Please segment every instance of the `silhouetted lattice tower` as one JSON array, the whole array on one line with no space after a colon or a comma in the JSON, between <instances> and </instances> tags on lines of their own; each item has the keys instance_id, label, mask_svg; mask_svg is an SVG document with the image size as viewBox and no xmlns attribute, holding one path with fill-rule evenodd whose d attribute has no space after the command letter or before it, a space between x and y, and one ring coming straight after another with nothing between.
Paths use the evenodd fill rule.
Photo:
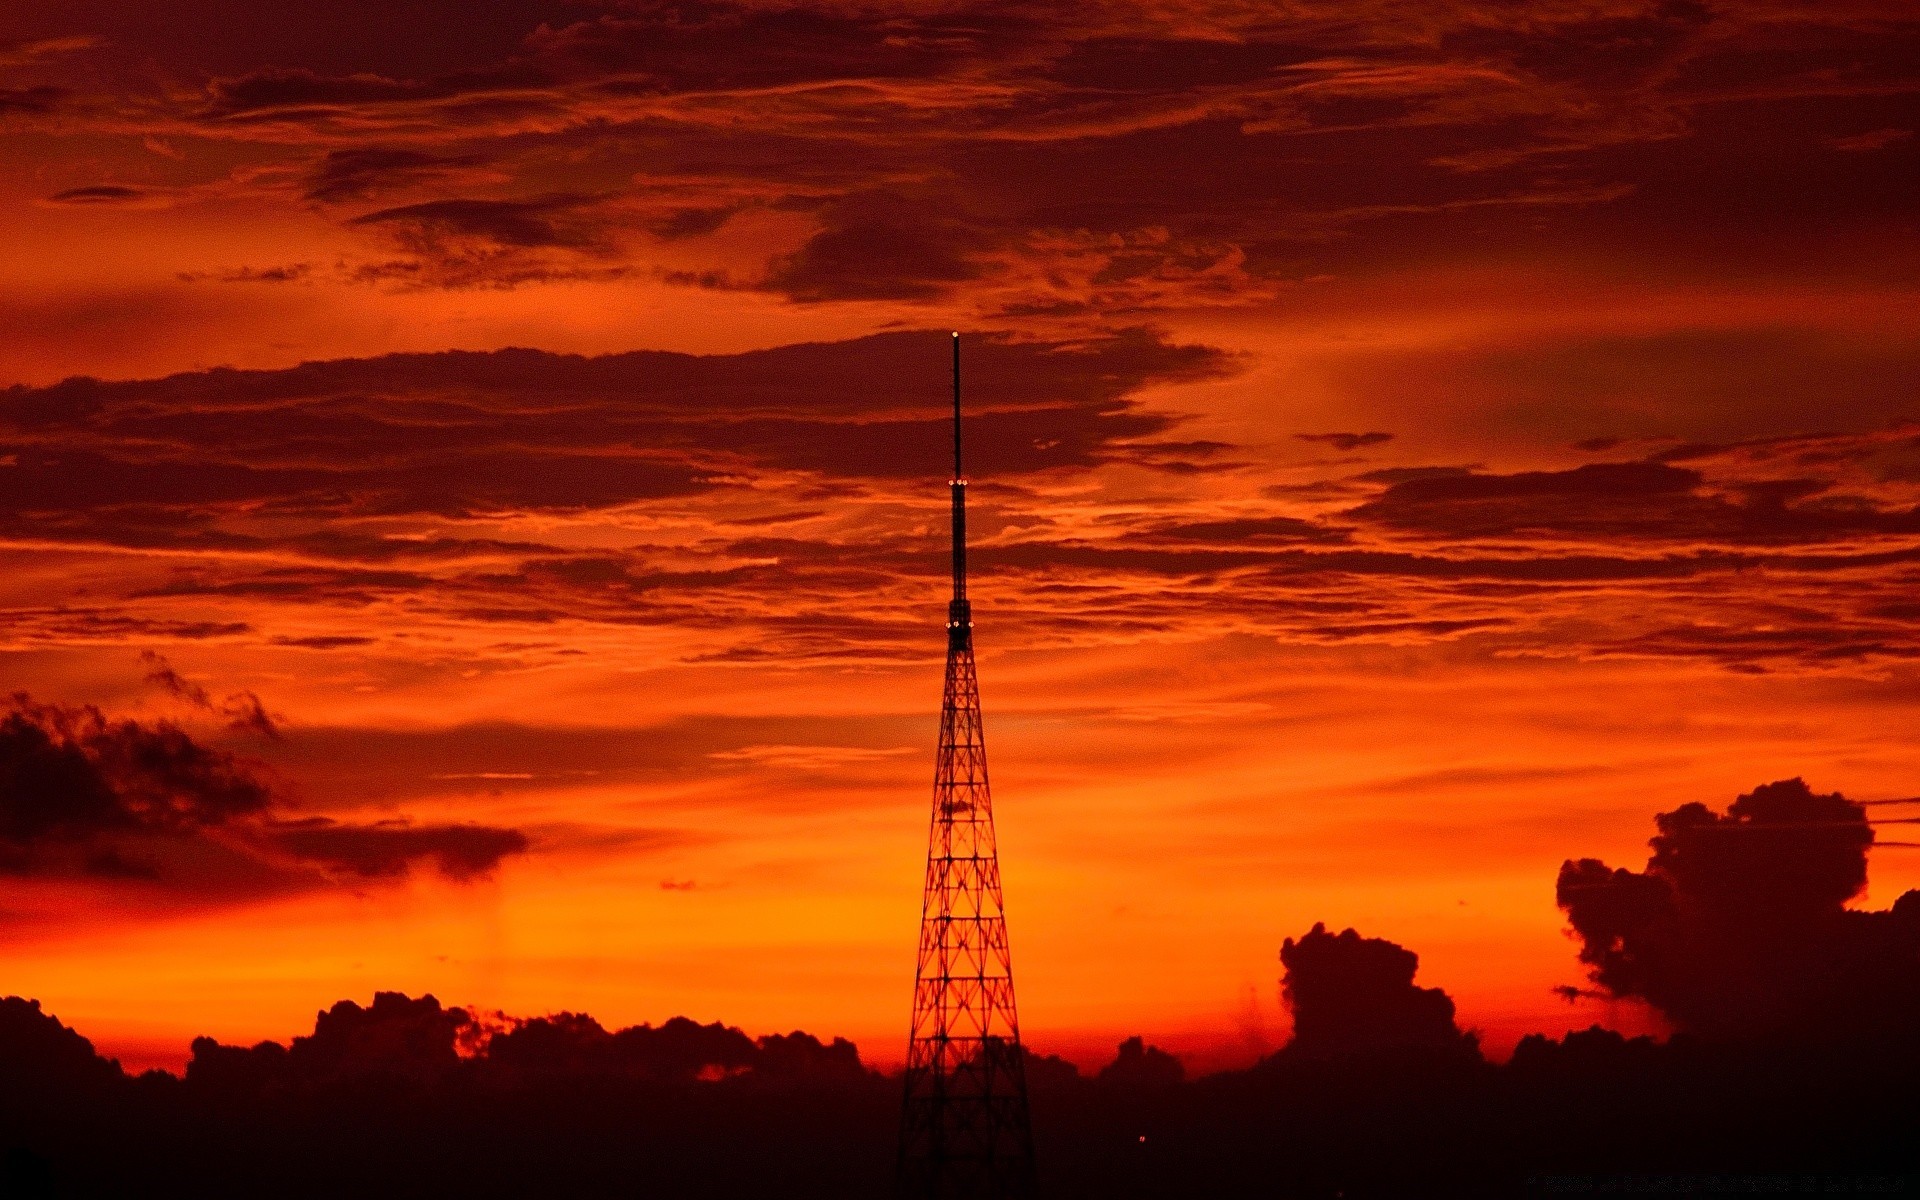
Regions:
<instances>
[{"instance_id":1,"label":"silhouetted lattice tower","mask_svg":"<svg viewBox=\"0 0 1920 1200\"><path fill-rule=\"evenodd\" d=\"M896 1187L902 1198L946 1200L1029 1196L1034 1178L1031 1130L993 820L966 585L965 480L962 474L960 431L960 350L957 332L953 341L954 473L951 483L953 596L949 606L947 659Z\"/></svg>"}]
</instances>

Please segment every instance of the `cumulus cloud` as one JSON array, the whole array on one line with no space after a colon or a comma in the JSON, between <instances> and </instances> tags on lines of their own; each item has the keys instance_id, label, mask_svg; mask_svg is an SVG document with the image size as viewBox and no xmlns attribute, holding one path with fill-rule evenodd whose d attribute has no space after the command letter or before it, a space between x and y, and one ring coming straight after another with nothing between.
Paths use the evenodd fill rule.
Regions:
<instances>
[{"instance_id":1,"label":"cumulus cloud","mask_svg":"<svg viewBox=\"0 0 1920 1200\"><path fill-rule=\"evenodd\" d=\"M1798 778L1766 784L1737 798L1722 814L1696 802L1657 816L1652 855L1642 871L1610 867L1596 859L1568 860L1561 868L1555 895L1578 939L1593 982L1611 995L1643 999L1686 1029L1723 1037L1793 1034L1799 1036L1866 1036L1895 1029L1920 1001L1920 893L1907 893L1888 911L1858 911L1845 907L1864 890L1874 832L1865 808L1837 793L1819 794Z\"/></svg>"},{"instance_id":2,"label":"cumulus cloud","mask_svg":"<svg viewBox=\"0 0 1920 1200\"><path fill-rule=\"evenodd\" d=\"M1476 1040L1456 1027L1454 1003L1444 990L1414 985L1419 959L1415 953L1384 939L1364 938L1351 928L1335 935L1319 922L1303 937L1285 939L1279 956L1283 965L1282 996L1293 1015L1294 1033L1284 1053L1301 1058L1343 1057L1412 1049L1435 1050L1477 1055Z\"/></svg>"},{"instance_id":3,"label":"cumulus cloud","mask_svg":"<svg viewBox=\"0 0 1920 1200\"><path fill-rule=\"evenodd\" d=\"M1115 1060L1101 1068L1095 1077L1100 1083L1121 1088L1161 1088L1177 1085L1185 1081L1185 1067L1178 1057L1146 1042L1144 1038L1135 1035L1119 1044Z\"/></svg>"}]
</instances>

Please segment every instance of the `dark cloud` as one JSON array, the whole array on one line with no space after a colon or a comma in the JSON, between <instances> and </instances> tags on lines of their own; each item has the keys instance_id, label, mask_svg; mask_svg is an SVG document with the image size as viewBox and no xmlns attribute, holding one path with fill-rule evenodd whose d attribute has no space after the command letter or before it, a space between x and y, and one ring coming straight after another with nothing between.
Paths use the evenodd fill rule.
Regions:
<instances>
[{"instance_id":1,"label":"dark cloud","mask_svg":"<svg viewBox=\"0 0 1920 1200\"><path fill-rule=\"evenodd\" d=\"M643 352L590 359L525 350L415 355L309 364L281 371L214 371L136 383L77 381L0 393L0 445L13 459L0 473L0 502L13 512L13 532L49 535L88 512L86 537L114 536L205 542L230 507L267 502L287 513L472 513L503 510L592 508L708 491L725 477L772 470L816 471L837 477L940 477L943 335L898 333L724 356ZM1168 429L1169 420L1135 411L1129 395L1147 383L1215 376L1229 367L1221 353L1136 331L1074 344L977 341L968 360L974 387L993 400L969 418L969 436L999 477L1126 457L1133 442ZM252 534L229 534L230 545L258 544ZM391 545L412 555L424 547L409 540ZM376 549L378 539L364 539L355 557Z\"/></svg>"},{"instance_id":2,"label":"dark cloud","mask_svg":"<svg viewBox=\"0 0 1920 1200\"><path fill-rule=\"evenodd\" d=\"M795 253L774 263L764 285L799 301L856 300L922 300L936 297L984 274L976 256L989 242L978 228L957 218L948 207L937 208L896 195L862 195L839 202L823 215L824 228Z\"/></svg>"},{"instance_id":3,"label":"dark cloud","mask_svg":"<svg viewBox=\"0 0 1920 1200\"><path fill-rule=\"evenodd\" d=\"M476 238L505 247L557 247L584 248L595 243L592 235L568 224L566 218L593 200L590 196L559 194L524 200L448 199L379 210L352 219L355 225L386 225L405 229L403 236L410 249L423 252L440 248L451 238Z\"/></svg>"},{"instance_id":4,"label":"dark cloud","mask_svg":"<svg viewBox=\"0 0 1920 1200\"><path fill-rule=\"evenodd\" d=\"M105 205L126 203L145 199L148 194L138 189L116 185L94 185L63 190L48 198L51 202L61 204L88 205Z\"/></svg>"},{"instance_id":5,"label":"dark cloud","mask_svg":"<svg viewBox=\"0 0 1920 1200\"><path fill-rule=\"evenodd\" d=\"M399 147L370 146L328 151L312 169L305 194L307 199L327 203L337 203L362 199L375 192L440 180L456 170L476 165L483 161L478 155L443 155Z\"/></svg>"},{"instance_id":6,"label":"dark cloud","mask_svg":"<svg viewBox=\"0 0 1920 1200\"><path fill-rule=\"evenodd\" d=\"M589 1015L566 1012L527 1019L481 1017L464 1008L443 1006L437 998L380 991L368 1007L344 1000L317 1014L313 1032L283 1045L271 1041L248 1048L223 1045L211 1038L196 1039L185 1077L190 1087L217 1101L241 1101L278 1091L318 1092L371 1079L446 1087L456 1085L461 1076L482 1076L482 1086L583 1085L589 1081L622 1079L683 1086L737 1080L748 1083L864 1083L869 1079L853 1044L840 1038L826 1044L801 1031L752 1038L737 1028L675 1017L658 1026L643 1024L610 1031Z\"/></svg>"},{"instance_id":7,"label":"dark cloud","mask_svg":"<svg viewBox=\"0 0 1920 1200\"><path fill-rule=\"evenodd\" d=\"M454 87L387 78L376 74L329 75L303 67L274 67L231 78L214 79L209 85L205 117L221 121L268 115L313 116L358 105L439 98L451 94Z\"/></svg>"},{"instance_id":8,"label":"dark cloud","mask_svg":"<svg viewBox=\"0 0 1920 1200\"><path fill-rule=\"evenodd\" d=\"M203 708L211 707L211 699L203 687L184 678L163 657L149 650L141 653L141 660L149 664L151 668L146 676L146 681L162 688L170 694Z\"/></svg>"},{"instance_id":9,"label":"dark cloud","mask_svg":"<svg viewBox=\"0 0 1920 1200\"><path fill-rule=\"evenodd\" d=\"M1419 960L1416 954L1384 939L1363 938L1351 928L1334 935L1318 922L1304 937L1286 939L1279 954L1283 965L1282 996L1293 1015L1294 1033L1285 1053L1302 1058L1344 1057L1414 1049L1458 1052L1477 1057L1476 1039L1456 1028L1453 1001L1442 989L1417 987L1413 982Z\"/></svg>"},{"instance_id":10,"label":"dark cloud","mask_svg":"<svg viewBox=\"0 0 1920 1200\"><path fill-rule=\"evenodd\" d=\"M448 878L463 880L490 873L503 857L527 850L527 838L516 830L475 825L415 826L401 821L352 826L323 818L283 819L284 806L258 765L200 743L174 723L109 719L96 708L46 705L16 694L0 720L0 871L16 874L90 877L104 884L137 882L210 898L235 899L323 884L333 872L356 878L403 876L415 863L430 862ZM151 678L196 706L233 715L234 699L216 707L204 691L158 660ZM249 692L233 723L267 734L275 728Z\"/></svg>"},{"instance_id":11,"label":"dark cloud","mask_svg":"<svg viewBox=\"0 0 1920 1200\"><path fill-rule=\"evenodd\" d=\"M1110 1086L1133 1088L1158 1088L1178 1085L1185 1080L1185 1068L1178 1057L1148 1043L1141 1037L1136 1036L1123 1041L1119 1046L1115 1060L1102 1068L1096 1076L1097 1080Z\"/></svg>"},{"instance_id":12,"label":"dark cloud","mask_svg":"<svg viewBox=\"0 0 1920 1200\"><path fill-rule=\"evenodd\" d=\"M145 681L160 687L170 694L200 709L221 714L229 718L229 729L270 738L278 738L278 726L257 695L249 691L235 692L216 704L204 687L180 675L164 657L147 649L139 657L151 666Z\"/></svg>"},{"instance_id":13,"label":"dark cloud","mask_svg":"<svg viewBox=\"0 0 1920 1200\"><path fill-rule=\"evenodd\" d=\"M39 853L64 844L90 845L95 839L119 833L189 834L263 813L272 801L267 788L234 756L199 745L177 726L108 720L99 710L36 704L24 695L15 695L0 723L0 769L5 771L4 809L0 811L0 839L17 869L30 868Z\"/></svg>"},{"instance_id":14,"label":"dark cloud","mask_svg":"<svg viewBox=\"0 0 1920 1200\"><path fill-rule=\"evenodd\" d=\"M1826 495L1832 484L1814 479L1778 479L1710 487L1702 473L1663 462L1592 463L1563 471L1537 471L1512 474L1443 474L1394 482L1380 495L1343 515L1402 531L1448 538L1519 537L1562 537L1685 542L1760 543L1810 542L1920 532L1920 509L1882 506L1863 496Z\"/></svg>"},{"instance_id":15,"label":"dark cloud","mask_svg":"<svg viewBox=\"0 0 1920 1200\"><path fill-rule=\"evenodd\" d=\"M362 635L311 635L298 637L277 637L273 639L273 644L320 650L329 650L369 644L375 641L374 638Z\"/></svg>"},{"instance_id":16,"label":"dark cloud","mask_svg":"<svg viewBox=\"0 0 1920 1200\"><path fill-rule=\"evenodd\" d=\"M0 88L0 117L8 114L27 115L43 115L55 111L70 94L68 89L54 86L44 85L24 88Z\"/></svg>"},{"instance_id":17,"label":"dark cloud","mask_svg":"<svg viewBox=\"0 0 1920 1200\"><path fill-rule=\"evenodd\" d=\"M208 279L228 283L282 283L297 282L309 278L312 273L312 265L307 263L293 263L269 267L243 267L213 272L181 272L176 276L183 282L197 282Z\"/></svg>"},{"instance_id":18,"label":"dark cloud","mask_svg":"<svg viewBox=\"0 0 1920 1200\"><path fill-rule=\"evenodd\" d=\"M1298 433L1294 437L1304 441L1328 444L1339 450L1346 451L1383 444L1393 439L1392 433L1378 432L1357 433L1347 432L1333 432L1316 434Z\"/></svg>"},{"instance_id":19,"label":"dark cloud","mask_svg":"<svg viewBox=\"0 0 1920 1200\"><path fill-rule=\"evenodd\" d=\"M1874 832L1864 808L1837 794L1817 794L1798 778L1764 785L1734 801L1723 815L1695 802L1658 816L1652 854L1643 872L1610 868L1595 859L1569 860L1561 869L1555 895L1580 941L1593 981L1612 995L1645 999L1684 1028L1718 1037L1865 1035L1898 1027L1920 1000L1920 896L1911 892L1887 912L1854 911L1845 906L1863 891Z\"/></svg>"},{"instance_id":20,"label":"dark cloud","mask_svg":"<svg viewBox=\"0 0 1920 1200\"><path fill-rule=\"evenodd\" d=\"M15 996L0 997L0 1088L10 1093L40 1092L61 1099L95 1100L106 1089L124 1080L118 1061L99 1057L88 1039L42 1010L40 1002Z\"/></svg>"},{"instance_id":21,"label":"dark cloud","mask_svg":"<svg viewBox=\"0 0 1920 1200\"><path fill-rule=\"evenodd\" d=\"M360 268L363 277L451 287L464 286L508 287L523 283L570 278L615 277L628 269L607 261L612 251L606 217L594 211L601 198L573 193L556 193L518 200L456 198L429 201L384 209L352 218L351 225L385 230L412 259Z\"/></svg>"},{"instance_id":22,"label":"dark cloud","mask_svg":"<svg viewBox=\"0 0 1920 1200\"><path fill-rule=\"evenodd\" d=\"M1158 540L1181 542L1249 543L1263 545L1294 543L1337 543L1349 540L1347 531L1305 519L1283 516L1266 516L1177 523L1159 526L1147 531L1146 536Z\"/></svg>"},{"instance_id":23,"label":"dark cloud","mask_svg":"<svg viewBox=\"0 0 1920 1200\"><path fill-rule=\"evenodd\" d=\"M364 878L403 877L418 861L431 860L443 876L460 881L490 874L503 858L529 849L528 838L517 830L469 824L415 825L405 821L388 821L365 825L346 825L323 817L276 823L268 832L273 843L298 858Z\"/></svg>"}]
</instances>

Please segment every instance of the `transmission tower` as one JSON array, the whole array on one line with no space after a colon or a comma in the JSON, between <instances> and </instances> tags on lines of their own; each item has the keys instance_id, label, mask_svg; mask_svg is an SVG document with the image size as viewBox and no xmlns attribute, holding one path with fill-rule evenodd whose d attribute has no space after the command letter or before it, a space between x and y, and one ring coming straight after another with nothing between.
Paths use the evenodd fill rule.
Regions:
<instances>
[{"instance_id":1,"label":"transmission tower","mask_svg":"<svg viewBox=\"0 0 1920 1200\"><path fill-rule=\"evenodd\" d=\"M953 334L954 473L951 482L953 592L948 611L946 667L897 1177L901 1200L969 1200L1032 1195L1034 1174L1030 1120L993 821L966 584L965 494L960 435L960 343Z\"/></svg>"}]
</instances>

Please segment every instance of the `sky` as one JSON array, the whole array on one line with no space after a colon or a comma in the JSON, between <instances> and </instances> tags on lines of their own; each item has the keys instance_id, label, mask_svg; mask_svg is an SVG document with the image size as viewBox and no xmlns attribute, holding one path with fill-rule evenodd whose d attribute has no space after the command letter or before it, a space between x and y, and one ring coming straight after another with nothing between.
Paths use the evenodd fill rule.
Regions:
<instances>
[{"instance_id":1,"label":"sky","mask_svg":"<svg viewBox=\"0 0 1920 1200\"><path fill-rule=\"evenodd\" d=\"M0 685L21 722L182 788L96 823L0 828L0 924L8 981L131 1065L178 1065L199 1033L231 1043L283 1035L335 1000L394 989L517 1014L588 1010L611 1026L675 1016L852 1037L879 1064L904 1055L944 645L947 332L965 346L976 634L1022 1023L1035 1048L1094 1062L1139 1033L1203 1066L1245 1062L1286 1040L1277 950L1318 922L1402 943L1496 1054L1528 1031L1659 1026L1628 1003L1554 993L1585 978L1553 889L1563 859L1641 863L1653 813L1791 777L1861 800L1920 794L1920 601L1920 20L1906 2L845 3L345 0L326 6L28 1L0 15ZM1871 857L1870 906L1920 884L1920 857L1891 826Z\"/></svg>"}]
</instances>

